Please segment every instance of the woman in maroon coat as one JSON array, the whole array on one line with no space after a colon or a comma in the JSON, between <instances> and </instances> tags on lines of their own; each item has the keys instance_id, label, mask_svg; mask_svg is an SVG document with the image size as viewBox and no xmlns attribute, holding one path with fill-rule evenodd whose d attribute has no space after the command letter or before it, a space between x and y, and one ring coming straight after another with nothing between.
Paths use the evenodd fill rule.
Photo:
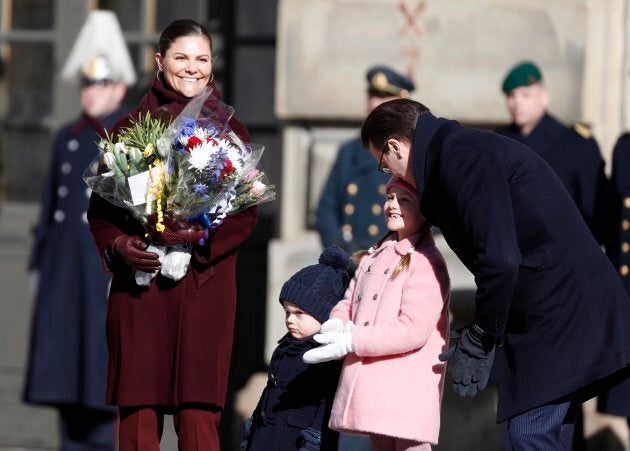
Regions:
<instances>
[{"instance_id":1,"label":"woman in maroon coat","mask_svg":"<svg viewBox=\"0 0 630 451\"><path fill-rule=\"evenodd\" d=\"M145 232L141 224L128 213L93 193L88 214L91 229L107 269L113 273L108 309L107 332L109 355L107 403L119 406L121 417L119 436L119 450L159 450L164 414L173 414L180 449L219 450L217 428L225 398L232 343L236 296L235 268L237 247L254 229L256 222L256 207L251 208L226 218L221 226L211 232L204 246L195 244L189 272L178 282L159 276L147 287L138 286L134 279L134 270L154 271L160 267L157 255L146 251L147 244L142 238ZM149 92L142 98L138 107L130 116L136 118L147 112L161 111L176 116L192 97L211 85L214 97L221 97L212 80L212 42L208 33L197 21L177 19L162 32L156 57L158 74ZM229 125L243 140L250 141L244 125L233 118ZM192 228L174 232L186 238L196 237L198 230ZM127 117L115 125L113 133L131 123Z\"/></svg>"}]
</instances>

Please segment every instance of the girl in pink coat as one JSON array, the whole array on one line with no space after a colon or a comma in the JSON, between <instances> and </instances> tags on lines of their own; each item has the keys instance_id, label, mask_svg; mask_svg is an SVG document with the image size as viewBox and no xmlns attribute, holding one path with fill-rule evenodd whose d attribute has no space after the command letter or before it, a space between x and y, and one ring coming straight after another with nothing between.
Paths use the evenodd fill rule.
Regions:
<instances>
[{"instance_id":1,"label":"girl in pink coat","mask_svg":"<svg viewBox=\"0 0 630 451\"><path fill-rule=\"evenodd\" d=\"M314 339L324 345L304 353L303 359L308 363L316 363L345 357L341 378L336 393L329 425L333 429L344 433L369 435L374 451L431 450L431 444L437 444L440 426L440 410L446 366L437 356L448 348L450 283L445 263L434 242L430 227L421 214L415 187L397 178L392 178L388 184L384 211L389 231L375 246L352 257L360 260L358 268L342 300L333 309L329 318Z\"/></svg>"}]
</instances>

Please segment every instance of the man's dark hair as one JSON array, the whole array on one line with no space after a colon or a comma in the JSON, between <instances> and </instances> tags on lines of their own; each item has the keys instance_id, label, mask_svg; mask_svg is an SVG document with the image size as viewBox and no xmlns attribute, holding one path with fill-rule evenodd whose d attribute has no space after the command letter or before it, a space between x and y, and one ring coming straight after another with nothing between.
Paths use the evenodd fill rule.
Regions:
<instances>
[{"instance_id":1,"label":"man's dark hair","mask_svg":"<svg viewBox=\"0 0 630 451\"><path fill-rule=\"evenodd\" d=\"M423 113L430 110L419 102L409 99L397 99L385 102L377 107L368 115L363 124L361 131L361 138L363 146L367 149L371 143L375 149L383 149L388 139L393 138L406 141L413 143L414 134L418 117Z\"/></svg>"}]
</instances>

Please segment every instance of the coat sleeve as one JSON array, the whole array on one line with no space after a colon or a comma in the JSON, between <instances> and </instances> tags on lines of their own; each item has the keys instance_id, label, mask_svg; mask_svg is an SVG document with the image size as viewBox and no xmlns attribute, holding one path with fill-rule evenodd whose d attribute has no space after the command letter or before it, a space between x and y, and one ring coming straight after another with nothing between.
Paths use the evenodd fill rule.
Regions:
<instances>
[{"instance_id":1,"label":"coat sleeve","mask_svg":"<svg viewBox=\"0 0 630 451\"><path fill-rule=\"evenodd\" d=\"M445 307L445 301L448 297L448 277L444 265L437 262L432 263L423 255L413 255L415 261L406 272L402 272L398 277L406 277L402 292L399 312L397 318L388 322L376 324L371 327L355 327L353 334L353 343L356 355L363 357L373 357L399 354L412 351L421 348L427 342L430 336L438 331L438 323ZM385 287L383 296L387 296L387 287Z\"/></svg>"},{"instance_id":2,"label":"coat sleeve","mask_svg":"<svg viewBox=\"0 0 630 451\"><path fill-rule=\"evenodd\" d=\"M40 209L38 221L33 229L34 241L29 260L28 269L33 270L39 269L42 252L47 243L49 228L53 221L53 213L56 207L57 191L58 182L57 177L57 170L59 163L57 149L63 147L63 136L67 129L57 133L55 140L41 197Z\"/></svg>"},{"instance_id":3,"label":"coat sleeve","mask_svg":"<svg viewBox=\"0 0 630 451\"><path fill-rule=\"evenodd\" d=\"M607 202L609 201L610 193L610 184L605 172L605 164L601 156L599 148L595 140L591 138L582 143L584 157L579 169L581 171L580 180L579 206L581 213L594 236L600 244L604 243L606 230L606 217L608 210Z\"/></svg>"},{"instance_id":4,"label":"coat sleeve","mask_svg":"<svg viewBox=\"0 0 630 451\"><path fill-rule=\"evenodd\" d=\"M226 217L222 225L212 231L209 238L204 246L194 246L194 257L197 262L201 264L209 264L214 261L221 258L232 251L246 239L251 234L255 227L257 222L257 206L253 206L241 212Z\"/></svg>"},{"instance_id":5,"label":"coat sleeve","mask_svg":"<svg viewBox=\"0 0 630 451\"><path fill-rule=\"evenodd\" d=\"M346 164L343 160L344 155L343 146L339 152L329 174L321 195L316 212L316 227L319 233L321 241L324 247L336 244L344 243L342 232L341 196L345 179L344 172L344 165Z\"/></svg>"},{"instance_id":6,"label":"coat sleeve","mask_svg":"<svg viewBox=\"0 0 630 451\"><path fill-rule=\"evenodd\" d=\"M330 314L330 318L336 317L342 320L343 324L351 320L353 316L352 305L353 294L356 286L357 280L356 281L357 275L355 275L351 280L346 290L342 299L332 309Z\"/></svg>"},{"instance_id":7,"label":"coat sleeve","mask_svg":"<svg viewBox=\"0 0 630 451\"><path fill-rule=\"evenodd\" d=\"M519 187L510 185L511 171L517 171L497 158L493 158L493 154L477 147L460 146L445 155L440 173L448 198L453 201L462 230L459 232L471 246L469 250L473 257L468 267L473 274L477 288L475 296L476 311L474 322L485 331L498 340L503 334L519 273L519 266L522 258L518 245L511 194L511 190ZM519 184L518 180L513 180L514 185Z\"/></svg>"}]
</instances>

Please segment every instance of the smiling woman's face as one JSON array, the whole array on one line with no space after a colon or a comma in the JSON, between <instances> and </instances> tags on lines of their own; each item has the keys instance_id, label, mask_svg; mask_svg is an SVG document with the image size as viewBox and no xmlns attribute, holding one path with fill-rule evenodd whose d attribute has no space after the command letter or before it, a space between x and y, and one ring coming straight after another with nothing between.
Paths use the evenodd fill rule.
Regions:
<instances>
[{"instance_id":1,"label":"smiling woman's face","mask_svg":"<svg viewBox=\"0 0 630 451\"><path fill-rule=\"evenodd\" d=\"M159 70L163 72L164 80L173 90L185 97L190 98L200 93L209 82L212 71L212 59L210 43L205 36L190 35L192 36L182 36L174 40L164 55L156 52L156 61Z\"/></svg>"}]
</instances>

